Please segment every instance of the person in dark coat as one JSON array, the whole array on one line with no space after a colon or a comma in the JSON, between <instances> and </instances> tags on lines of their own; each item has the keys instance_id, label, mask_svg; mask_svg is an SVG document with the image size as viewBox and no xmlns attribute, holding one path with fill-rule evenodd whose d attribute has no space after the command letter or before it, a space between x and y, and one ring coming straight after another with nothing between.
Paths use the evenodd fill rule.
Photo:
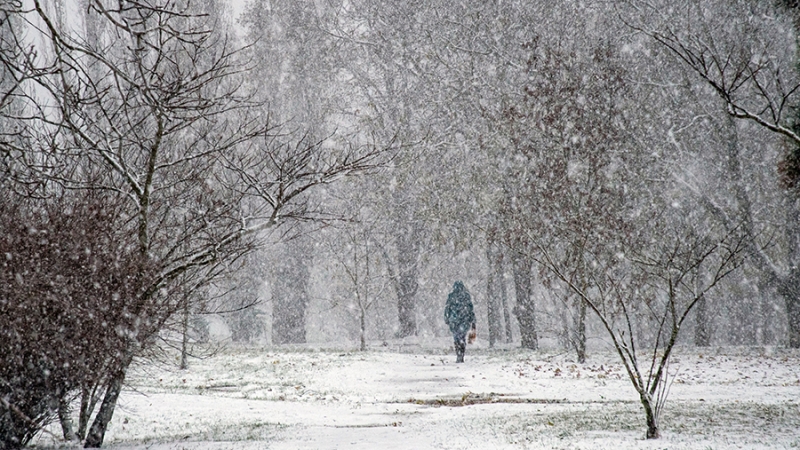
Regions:
<instances>
[{"instance_id":1,"label":"person in dark coat","mask_svg":"<svg viewBox=\"0 0 800 450\"><path fill-rule=\"evenodd\" d=\"M471 297L464 284L460 281L456 281L453 286L453 290L448 297L444 313L445 321L453 335L457 357L456 363L463 363L466 346L466 337L468 332L476 329L475 318Z\"/></svg>"}]
</instances>

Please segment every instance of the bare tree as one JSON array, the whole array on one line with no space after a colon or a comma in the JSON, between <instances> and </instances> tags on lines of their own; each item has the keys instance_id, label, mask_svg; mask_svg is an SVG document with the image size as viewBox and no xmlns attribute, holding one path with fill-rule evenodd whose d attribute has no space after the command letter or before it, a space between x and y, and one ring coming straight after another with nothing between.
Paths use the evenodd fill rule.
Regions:
<instances>
[{"instance_id":1,"label":"bare tree","mask_svg":"<svg viewBox=\"0 0 800 450\"><path fill-rule=\"evenodd\" d=\"M436 5L432 4L356 1L326 24L326 32L333 37L339 57L339 68L348 78L348 87L355 95L346 112L366 128L378 134L397 136L397 140L409 149L392 163L384 178L391 188L383 191L383 218L393 223L386 230L383 242L387 267L391 270L392 287L397 299L397 338L416 336L419 330L419 279L424 270L424 254L422 244L430 239L432 216L441 212L428 200L439 195L436 179L440 174L442 149L428 139L432 121L443 122L447 119L432 113L440 104L429 100L439 97L437 74L430 67L435 64L429 42L426 38Z\"/></svg>"},{"instance_id":2,"label":"bare tree","mask_svg":"<svg viewBox=\"0 0 800 450\"><path fill-rule=\"evenodd\" d=\"M100 447L131 361L144 352L166 325L185 309L192 293L258 244L259 233L287 220L315 217L312 203L308 203L308 189L373 167L384 152L369 146L336 148L274 129L260 105L250 102L242 88L241 77L250 69L239 62L240 50L231 50L224 36L209 29L206 16L194 9L191 2L125 1L112 4L99 1L89 2L86 21L96 21L97 39L85 40L81 31L59 25L38 0L31 11L13 11L16 22L27 23L27 30L43 30L37 37L41 59L3 57L4 68L21 85L15 90L25 103L25 111L17 116L27 148L4 142L4 149L31 179L44 180L45 188L81 192L103 192L119 210L112 224L121 237L111 241L125 260L125 272L130 288L113 297L113 315L102 317L89 310L84 313L116 332L113 349L98 352L110 358L101 366L93 366L105 392L86 439L86 447ZM16 41L18 54L24 55L28 44ZM20 407L6 403L3 411L14 414ZM43 316L57 324L60 316Z\"/></svg>"},{"instance_id":3,"label":"bare tree","mask_svg":"<svg viewBox=\"0 0 800 450\"><path fill-rule=\"evenodd\" d=\"M666 14L658 5L636 1L630 2L635 11L649 13L638 17L651 17L652 21L629 21L630 26L646 34L674 55L677 60L715 93L729 117L729 121L720 127L727 132L723 164L734 188L735 206L728 209L708 195L696 191L702 205L720 221L730 227L742 224L743 231L749 236L747 250L749 262L759 269L766 285L774 286L786 305L789 329L788 343L791 348L800 348L800 244L800 204L797 200L797 150L800 146L796 118L800 81L795 67L797 59L793 26L797 13L783 14L769 2L753 2L741 0L730 3L687 1L670 10L686 13L679 16ZM781 226L786 243L780 254L768 251L761 238L764 221L753 206L752 193L744 171L741 144L736 119L753 124L786 140L789 144L776 168L784 187L783 213L785 217Z\"/></svg>"},{"instance_id":4,"label":"bare tree","mask_svg":"<svg viewBox=\"0 0 800 450\"><path fill-rule=\"evenodd\" d=\"M495 120L506 133L518 161L509 170L525 182L510 188L507 194L513 199L504 213L513 218L525 217L529 228L557 242L564 242L565 229L569 230L571 238L587 243L605 240L612 229L625 229L628 224L609 213L625 197L625 184L611 182L611 173L624 164L623 172L636 170L637 165L626 156L623 147L626 141L624 120L619 100L625 91L623 71L612 48L605 46L574 51L561 49L543 39L528 42L528 69L530 73L517 96L509 98ZM523 340L534 322L533 300L528 300L526 281L517 281L517 307ZM580 300L575 306L575 327L573 339L579 360L585 359L585 314L579 313L583 306ZM580 255L572 251L581 247L563 246L556 257L574 262L572 275L578 279L585 278ZM524 254L531 254L534 250L530 237L524 234L515 236L514 228L508 230L510 247ZM532 277L530 261L515 265L516 277Z\"/></svg>"},{"instance_id":5,"label":"bare tree","mask_svg":"<svg viewBox=\"0 0 800 450\"><path fill-rule=\"evenodd\" d=\"M578 284L571 275L572 267L552 257L547 247L539 246L540 262L551 271L586 303L602 323L636 390L645 413L648 439L660 437L659 417L669 394L669 360L686 320L708 291L740 266L746 240L742 233L728 233L723 229L716 235L707 231L701 239L695 230L697 224L689 222L682 227L677 227L657 213L650 223L656 224L657 234L651 234L652 230L639 230L609 244L615 244L618 252L610 257L590 252L588 248L579 249L595 269L589 273L584 284ZM646 328L653 333L647 337L640 337L635 330L643 319Z\"/></svg>"},{"instance_id":6,"label":"bare tree","mask_svg":"<svg viewBox=\"0 0 800 450\"><path fill-rule=\"evenodd\" d=\"M350 287L352 298L348 298L343 301L345 307L349 310L354 310L358 320L359 348L363 351L367 349L368 320L379 301L385 297L385 291L391 285L386 265L386 261L382 261L384 252L376 241L382 237L376 232L376 227L381 225L381 222L371 218L365 217L365 212L361 211L356 220L347 223L338 229L334 239L339 242L329 242L330 251L336 262L335 267L342 272Z\"/></svg>"}]
</instances>

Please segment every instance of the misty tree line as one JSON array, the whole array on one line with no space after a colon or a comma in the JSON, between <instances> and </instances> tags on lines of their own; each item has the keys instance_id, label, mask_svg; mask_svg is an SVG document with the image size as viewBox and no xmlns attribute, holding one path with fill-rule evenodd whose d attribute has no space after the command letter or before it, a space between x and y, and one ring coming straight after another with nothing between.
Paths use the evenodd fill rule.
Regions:
<instances>
[{"instance_id":1,"label":"misty tree line","mask_svg":"<svg viewBox=\"0 0 800 450\"><path fill-rule=\"evenodd\" d=\"M326 190L324 199L354 219L285 243L287 248L314 248L314 257L295 259L305 300L278 304L284 296L269 295L272 313L296 307L297 327L311 331L313 296L352 309L351 333L357 337L362 306L368 306L371 338L443 335L439 308L450 283L462 276L477 294L489 326L485 330L491 343L505 341L510 330L518 331L522 347L537 348L540 338L555 338L585 358L587 325L599 332L580 290L598 289L595 268L606 274L615 255L634 255L668 232L702 247L744 238L742 269L696 303L688 319L693 335L683 338L698 345L735 344L800 345L795 264L796 163L794 125L796 15L795 4L761 1L661 4L626 1L608 5L592 2L491 2L485 4L413 2L406 4L311 2L288 5L277 2L250 2L242 19L248 43L254 41L279 117L321 128L354 127L397 137L404 150L380 173ZM297 341L273 329L272 342L304 342L299 332ZM709 272L700 265L694 290L700 289ZM336 282L316 282L313 274L323 271ZM646 334L653 324L644 322L637 333ZM365 299L358 289L382 295ZM637 304L644 318L652 306ZM372 259L357 256L369 247Z\"/></svg>"},{"instance_id":2,"label":"misty tree line","mask_svg":"<svg viewBox=\"0 0 800 450\"><path fill-rule=\"evenodd\" d=\"M203 316L223 313L236 341L257 339L269 308L272 343L299 343L344 332L366 349L367 341L444 334L440 311L452 280L463 279L475 294L490 345L517 339L523 348L538 349L541 339L555 339L585 361L588 337L606 336L617 351L641 400L650 437L657 437L670 353L677 342L800 346L800 223L797 180L800 175L800 132L797 128L797 38L800 33L800 8L788 0L390 2L360 1L248 2L241 18L228 17L225 2L62 0L0 0L0 186L2 190L0 252L0 441L5 449L22 446L58 417L65 437L100 447L129 368L134 361L160 357L204 337Z\"/></svg>"}]
</instances>

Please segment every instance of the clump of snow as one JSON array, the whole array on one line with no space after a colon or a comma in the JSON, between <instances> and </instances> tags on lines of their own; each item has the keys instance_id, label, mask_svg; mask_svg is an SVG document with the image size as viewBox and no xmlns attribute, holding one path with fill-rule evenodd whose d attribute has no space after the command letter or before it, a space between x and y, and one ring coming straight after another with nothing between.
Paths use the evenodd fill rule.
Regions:
<instances>
[{"instance_id":1,"label":"clump of snow","mask_svg":"<svg viewBox=\"0 0 800 450\"><path fill-rule=\"evenodd\" d=\"M468 348L466 364L454 364L455 356L446 349L410 351L373 350L362 352L333 349L232 347L208 359L193 360L188 370L148 365L136 368L128 377L128 389L123 393L106 438L106 449L289 449L304 448L327 449L446 449L479 448L677 449L792 448L800 447L800 352L780 349L685 349L678 352L671 363L671 392L661 421L662 439L645 441L644 415L624 369L612 353L591 354L586 364L575 364L572 355L505 349ZM51 435L43 434L34 446L57 447Z\"/></svg>"}]
</instances>

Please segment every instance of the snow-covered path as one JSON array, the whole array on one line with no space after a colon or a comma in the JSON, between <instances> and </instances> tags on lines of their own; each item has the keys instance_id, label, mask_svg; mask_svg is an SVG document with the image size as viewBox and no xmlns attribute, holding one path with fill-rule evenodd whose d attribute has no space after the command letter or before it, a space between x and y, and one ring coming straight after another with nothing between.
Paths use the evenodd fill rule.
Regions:
<instances>
[{"instance_id":1,"label":"snow-covered path","mask_svg":"<svg viewBox=\"0 0 800 450\"><path fill-rule=\"evenodd\" d=\"M466 363L457 365L445 350L405 353L386 351L352 352L264 349L237 349L197 362L186 371L164 368L139 368L129 376L130 389L123 394L106 440L108 448L191 449L251 448L288 449L416 449L597 448L622 449L789 448L800 445L800 356L793 352L725 349L706 355L687 351L676 356L671 369L677 371L662 422L663 439L645 442L643 418L634 392L613 354L593 355L585 365L571 362L571 355L552 355L511 350L490 352L486 349L468 352ZM44 438L37 445L49 445Z\"/></svg>"}]
</instances>

